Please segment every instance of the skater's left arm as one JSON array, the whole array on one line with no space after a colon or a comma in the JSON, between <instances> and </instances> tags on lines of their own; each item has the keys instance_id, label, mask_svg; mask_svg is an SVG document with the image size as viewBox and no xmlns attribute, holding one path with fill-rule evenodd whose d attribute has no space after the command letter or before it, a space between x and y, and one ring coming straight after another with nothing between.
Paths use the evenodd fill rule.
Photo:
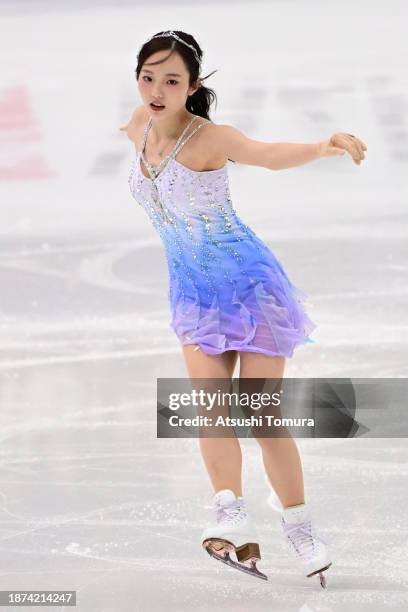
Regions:
<instances>
[{"instance_id":1,"label":"skater's left arm","mask_svg":"<svg viewBox=\"0 0 408 612\"><path fill-rule=\"evenodd\" d=\"M218 144L226 157L239 163L264 167L273 170L277 170L299 166L317 159L338 155L344 155L347 151L357 165L365 158L366 145L359 139L351 134L337 133L327 140L315 143L287 143L283 142L273 143L259 141L251 139L235 128L227 125L217 125Z\"/></svg>"}]
</instances>

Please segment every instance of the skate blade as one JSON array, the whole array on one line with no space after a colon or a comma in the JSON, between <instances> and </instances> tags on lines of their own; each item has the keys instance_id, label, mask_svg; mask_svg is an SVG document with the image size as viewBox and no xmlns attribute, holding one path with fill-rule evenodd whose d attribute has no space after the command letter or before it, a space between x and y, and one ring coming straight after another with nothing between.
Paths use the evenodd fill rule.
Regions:
<instances>
[{"instance_id":1,"label":"skate blade","mask_svg":"<svg viewBox=\"0 0 408 612\"><path fill-rule=\"evenodd\" d=\"M333 563L329 563L328 565L307 575L307 577L310 577L319 574L320 583L323 589L327 587L326 576L322 573L329 568L332 564Z\"/></svg>"},{"instance_id":2,"label":"skate blade","mask_svg":"<svg viewBox=\"0 0 408 612\"><path fill-rule=\"evenodd\" d=\"M256 566L257 558L249 558L244 564L233 560L230 556L230 552L235 552L235 546L231 543L224 540L223 541L217 540L203 542L203 546L211 557L245 573L259 578L264 580L268 580L268 578L264 573L260 572Z\"/></svg>"}]
</instances>

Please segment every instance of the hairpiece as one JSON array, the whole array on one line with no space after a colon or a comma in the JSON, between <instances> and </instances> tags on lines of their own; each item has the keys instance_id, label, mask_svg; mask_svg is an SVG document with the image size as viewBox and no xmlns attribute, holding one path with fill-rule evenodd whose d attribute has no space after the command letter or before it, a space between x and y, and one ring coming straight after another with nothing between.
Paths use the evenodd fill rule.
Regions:
<instances>
[{"instance_id":1,"label":"hairpiece","mask_svg":"<svg viewBox=\"0 0 408 612\"><path fill-rule=\"evenodd\" d=\"M159 37L172 37L176 40L190 48L193 51L198 63L201 64L201 60L199 56L196 48L192 45L186 42L173 31L171 29L170 31L163 32L165 33L155 35L149 38L146 42L148 42L153 39Z\"/></svg>"}]
</instances>

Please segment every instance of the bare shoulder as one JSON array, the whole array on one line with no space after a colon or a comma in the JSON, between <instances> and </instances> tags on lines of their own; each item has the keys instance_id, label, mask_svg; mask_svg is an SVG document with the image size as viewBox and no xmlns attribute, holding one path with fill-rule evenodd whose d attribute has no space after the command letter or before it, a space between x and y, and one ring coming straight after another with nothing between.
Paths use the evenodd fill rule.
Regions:
<instances>
[{"instance_id":1,"label":"bare shoulder","mask_svg":"<svg viewBox=\"0 0 408 612\"><path fill-rule=\"evenodd\" d=\"M225 153L225 147L222 146L222 130L220 130L221 126L210 120L203 120L202 123L207 123L205 129L200 130L202 133L201 149L207 152L206 159L207 163L211 165L215 165L216 169L224 165L227 161L228 156Z\"/></svg>"},{"instance_id":2,"label":"bare shoulder","mask_svg":"<svg viewBox=\"0 0 408 612\"><path fill-rule=\"evenodd\" d=\"M219 149L217 148L216 125L210 120L200 116L196 116L195 122L189 130L187 134L188 144L186 147L183 146L175 159L192 170L197 172L216 170L225 165L226 161L225 156L219 154ZM194 136L189 140L189 135ZM191 117L195 117L192 113Z\"/></svg>"},{"instance_id":3,"label":"bare shoulder","mask_svg":"<svg viewBox=\"0 0 408 612\"><path fill-rule=\"evenodd\" d=\"M206 144L212 156L216 157L221 160L227 161L230 156L231 143L241 142L247 138L239 130L232 126L223 124L216 124L211 121L211 125L206 128L208 142Z\"/></svg>"},{"instance_id":4,"label":"bare shoulder","mask_svg":"<svg viewBox=\"0 0 408 612\"><path fill-rule=\"evenodd\" d=\"M219 147L224 150L228 145L232 141L238 141L243 138L244 139L246 138L245 135L236 128L230 125L222 124L214 125L216 129L214 136L216 140Z\"/></svg>"},{"instance_id":5,"label":"bare shoulder","mask_svg":"<svg viewBox=\"0 0 408 612\"><path fill-rule=\"evenodd\" d=\"M240 130L230 125L221 124L216 126L216 135L215 139L217 149L220 155L224 155L227 158L239 163L264 167L270 167L265 165L265 161L270 153L271 143L255 140L247 136Z\"/></svg>"}]
</instances>

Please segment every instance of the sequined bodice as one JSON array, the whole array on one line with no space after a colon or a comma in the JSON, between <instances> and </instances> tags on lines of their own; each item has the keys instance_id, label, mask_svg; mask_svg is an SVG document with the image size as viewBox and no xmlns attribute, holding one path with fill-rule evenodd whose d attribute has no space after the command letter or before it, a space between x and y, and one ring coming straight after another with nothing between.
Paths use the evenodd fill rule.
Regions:
<instances>
[{"instance_id":1,"label":"sequined bodice","mask_svg":"<svg viewBox=\"0 0 408 612\"><path fill-rule=\"evenodd\" d=\"M151 117L144 131L144 137L141 149L132 165L129 181L130 188L133 196L145 209L156 228L161 232L165 226L175 226L180 222L188 225L187 221L197 219L201 213L205 213L209 206L216 206L229 199L227 170L226 165L218 170L201 171L195 171L183 165L175 159L180 150L197 131L210 123L201 123L184 139L185 130L177 142L171 153L167 157L163 166L159 173L148 163L144 155L147 137L151 124ZM150 178L144 175L141 165L142 159L149 172ZM171 227L165 228L171 231Z\"/></svg>"},{"instance_id":2,"label":"sequined bodice","mask_svg":"<svg viewBox=\"0 0 408 612\"><path fill-rule=\"evenodd\" d=\"M196 131L208 123L202 123L174 148L168 159L166 164L156 178L147 178L143 173L141 167L141 159L151 119L145 129L145 136L141 150L132 163L129 179L130 190L136 201L144 208L162 239L165 248L171 276L180 273L184 280L189 279L193 285L198 275L203 275L208 282L208 298L215 289L211 267L225 268L224 279L233 281L232 275L227 273L235 267L238 274L248 256L257 258L264 247L258 242L254 233L243 223L234 210L231 199L226 165L219 169L204 171L196 171L186 167L175 159L176 155ZM245 240L252 248L246 251L246 258L240 253L239 243ZM226 257L231 260L233 266L223 266Z\"/></svg>"}]
</instances>

